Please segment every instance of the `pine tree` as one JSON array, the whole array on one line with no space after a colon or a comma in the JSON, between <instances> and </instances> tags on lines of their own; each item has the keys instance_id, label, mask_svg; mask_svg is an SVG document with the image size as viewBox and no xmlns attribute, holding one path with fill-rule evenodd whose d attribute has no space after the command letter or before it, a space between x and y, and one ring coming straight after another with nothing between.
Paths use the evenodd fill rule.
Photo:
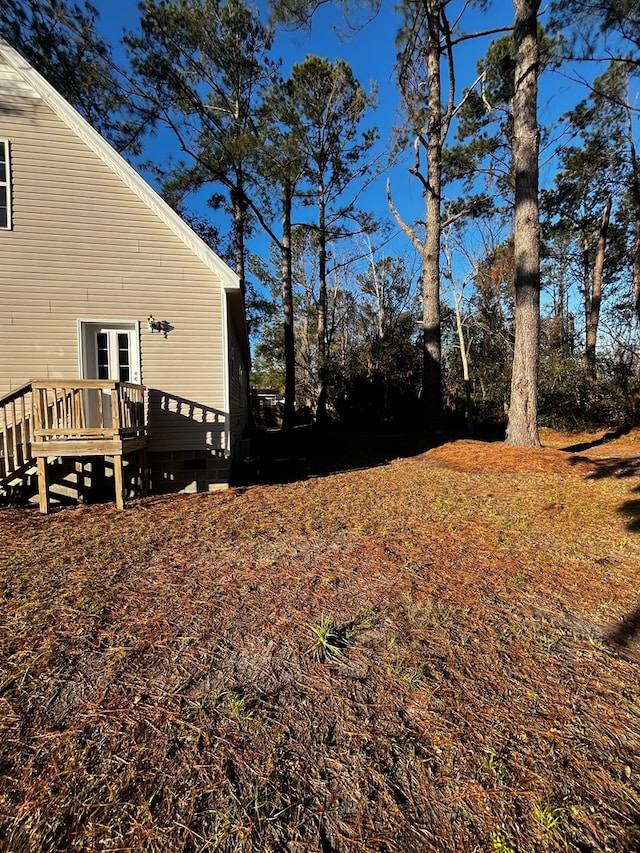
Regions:
<instances>
[{"instance_id":1,"label":"pine tree","mask_svg":"<svg viewBox=\"0 0 640 853\"><path fill-rule=\"evenodd\" d=\"M537 117L537 88L539 63L537 16L540 0L514 0L515 24L514 30L515 50L513 117L513 161L515 185L514 251L515 279L515 338L507 442L512 445L536 447L540 445L538 431L537 410L540 309L540 287L538 177L539 131Z\"/></svg>"},{"instance_id":2,"label":"pine tree","mask_svg":"<svg viewBox=\"0 0 640 853\"><path fill-rule=\"evenodd\" d=\"M316 419L320 424L327 420L328 374L328 267L330 242L351 232L346 226L347 219L356 217L354 193L349 197L349 186L364 178L370 167L366 158L376 134L374 128L361 132L360 127L374 101L374 96L367 93L356 79L350 66L342 60L333 61L309 55L303 62L293 66L289 79L285 82L282 120L291 135L291 142L299 151L304 162L302 201L315 209L316 219L314 226L318 256L317 349L317 398Z\"/></svg>"},{"instance_id":3,"label":"pine tree","mask_svg":"<svg viewBox=\"0 0 640 853\"><path fill-rule=\"evenodd\" d=\"M262 91L275 74L275 67L269 56L273 34L261 22L255 10L240 0L143 0L140 5L141 33L128 33L126 41L133 69L138 81L138 93L147 111L150 126L165 126L172 131L187 159L181 168L172 168L166 176L165 188L176 206L189 193L208 186L221 186L226 194L213 193L210 202L213 206L223 205L232 217L235 266L244 292L246 273L246 240L250 227L250 204L247 191L256 135L256 115Z\"/></svg>"}]
</instances>

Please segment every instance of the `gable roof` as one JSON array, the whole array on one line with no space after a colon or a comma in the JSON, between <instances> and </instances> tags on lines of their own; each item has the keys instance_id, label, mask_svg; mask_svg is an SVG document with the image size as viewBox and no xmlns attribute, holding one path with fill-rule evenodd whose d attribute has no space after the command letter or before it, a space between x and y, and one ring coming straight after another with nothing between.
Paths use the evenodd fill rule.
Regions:
<instances>
[{"instance_id":1,"label":"gable roof","mask_svg":"<svg viewBox=\"0 0 640 853\"><path fill-rule=\"evenodd\" d=\"M166 224L187 247L201 260L203 264L219 277L227 295L242 299L238 275L206 244L132 167L45 79L14 49L0 37L0 96L39 98L45 102L54 112L141 200L154 214Z\"/></svg>"}]
</instances>

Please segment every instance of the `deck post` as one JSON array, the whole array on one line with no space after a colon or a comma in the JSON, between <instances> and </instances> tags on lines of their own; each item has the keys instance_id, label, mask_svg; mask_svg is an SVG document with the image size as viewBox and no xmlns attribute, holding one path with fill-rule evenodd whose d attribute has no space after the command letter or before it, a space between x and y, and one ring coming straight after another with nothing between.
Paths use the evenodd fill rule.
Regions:
<instances>
[{"instance_id":1,"label":"deck post","mask_svg":"<svg viewBox=\"0 0 640 853\"><path fill-rule=\"evenodd\" d=\"M81 457L75 460L76 488L77 500L79 503L85 500L85 465L84 458Z\"/></svg>"},{"instance_id":2,"label":"deck post","mask_svg":"<svg viewBox=\"0 0 640 853\"><path fill-rule=\"evenodd\" d=\"M38 456L37 461L38 482L39 504L39 509L42 514L48 514L50 510L48 482L47 458L42 456Z\"/></svg>"},{"instance_id":3,"label":"deck post","mask_svg":"<svg viewBox=\"0 0 640 853\"><path fill-rule=\"evenodd\" d=\"M114 455L114 475L116 508L119 510L124 510L124 496L123 473L123 458L122 454Z\"/></svg>"},{"instance_id":4,"label":"deck post","mask_svg":"<svg viewBox=\"0 0 640 853\"><path fill-rule=\"evenodd\" d=\"M145 446L139 450L139 460L141 483L141 494L144 498L148 495L149 483L147 464L147 452Z\"/></svg>"}]
</instances>

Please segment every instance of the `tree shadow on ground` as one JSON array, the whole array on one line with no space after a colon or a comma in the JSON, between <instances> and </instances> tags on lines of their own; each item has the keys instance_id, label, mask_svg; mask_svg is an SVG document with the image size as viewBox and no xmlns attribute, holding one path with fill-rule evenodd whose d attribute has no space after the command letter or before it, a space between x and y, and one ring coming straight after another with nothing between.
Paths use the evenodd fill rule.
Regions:
<instances>
[{"instance_id":1,"label":"tree shadow on ground","mask_svg":"<svg viewBox=\"0 0 640 853\"><path fill-rule=\"evenodd\" d=\"M310 425L283 432L279 430L258 430L257 452L249 465L237 473L236 484L243 485L291 482L312 477L319 477L341 472L384 466L396 459L416 456L445 443L461 439L483 442L504 442L504 429L499 426L487 426L472 436L455 425L437 436L429 435L422 429L415 427L388 426L370 427L356 427L337 425L321 428L316 425Z\"/></svg>"},{"instance_id":2,"label":"tree shadow on ground","mask_svg":"<svg viewBox=\"0 0 640 853\"><path fill-rule=\"evenodd\" d=\"M591 464L595 466L595 470L589 475L588 479L595 479L614 478L621 479L640 475L640 456L636 457L618 457L613 456L602 459L590 459Z\"/></svg>"},{"instance_id":3,"label":"tree shadow on ground","mask_svg":"<svg viewBox=\"0 0 640 853\"><path fill-rule=\"evenodd\" d=\"M629 532L640 533L640 499L632 499L622 504L618 509L618 513L628 519L626 526ZM640 492L640 487L634 489L634 492Z\"/></svg>"},{"instance_id":4,"label":"tree shadow on ground","mask_svg":"<svg viewBox=\"0 0 640 853\"><path fill-rule=\"evenodd\" d=\"M628 426L622 426L609 431L599 438L589 441L576 444L561 448L564 452L577 453L604 444L617 439L629 433L631 428Z\"/></svg>"},{"instance_id":5,"label":"tree shadow on ground","mask_svg":"<svg viewBox=\"0 0 640 853\"><path fill-rule=\"evenodd\" d=\"M618 626L606 633L606 641L619 646L627 648L640 633L640 605L628 617L624 617Z\"/></svg>"},{"instance_id":6,"label":"tree shadow on ground","mask_svg":"<svg viewBox=\"0 0 640 853\"><path fill-rule=\"evenodd\" d=\"M347 471L364 469L384 465L398 458L406 458L420 454L446 440L443 435L439 440L427 436L422 430L394 428L351 429L336 427L321 428L310 426L296 428L290 432L270 431L265 433L259 443L260 447L249 466L239 473L238 479L244 484L257 483L283 483Z\"/></svg>"},{"instance_id":7,"label":"tree shadow on ground","mask_svg":"<svg viewBox=\"0 0 640 853\"><path fill-rule=\"evenodd\" d=\"M640 456L628 457L618 457L612 456L601 459L589 459L589 462L596 468L588 475L588 479L596 479L613 478L620 479L640 476ZM633 497L619 505L617 509L618 514L628 519L626 525L629 532L640 533L640 498ZM640 485L636 485L631 490L631 495L640 493ZM572 461L579 462L578 458Z\"/></svg>"}]
</instances>

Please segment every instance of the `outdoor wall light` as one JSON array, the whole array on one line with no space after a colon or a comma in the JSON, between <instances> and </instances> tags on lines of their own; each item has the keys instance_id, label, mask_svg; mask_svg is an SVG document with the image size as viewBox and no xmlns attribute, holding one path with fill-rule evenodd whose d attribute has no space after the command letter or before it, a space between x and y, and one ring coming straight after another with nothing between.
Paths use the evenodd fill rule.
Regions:
<instances>
[{"instance_id":1,"label":"outdoor wall light","mask_svg":"<svg viewBox=\"0 0 640 853\"><path fill-rule=\"evenodd\" d=\"M152 333L158 332L163 334L166 339L169 333L174 330L174 326L166 320L158 321L153 315L149 315L147 319L148 330Z\"/></svg>"},{"instance_id":2,"label":"outdoor wall light","mask_svg":"<svg viewBox=\"0 0 640 853\"><path fill-rule=\"evenodd\" d=\"M148 328L151 333L158 332L162 332L162 323L156 320L153 315L149 315L147 319Z\"/></svg>"}]
</instances>

